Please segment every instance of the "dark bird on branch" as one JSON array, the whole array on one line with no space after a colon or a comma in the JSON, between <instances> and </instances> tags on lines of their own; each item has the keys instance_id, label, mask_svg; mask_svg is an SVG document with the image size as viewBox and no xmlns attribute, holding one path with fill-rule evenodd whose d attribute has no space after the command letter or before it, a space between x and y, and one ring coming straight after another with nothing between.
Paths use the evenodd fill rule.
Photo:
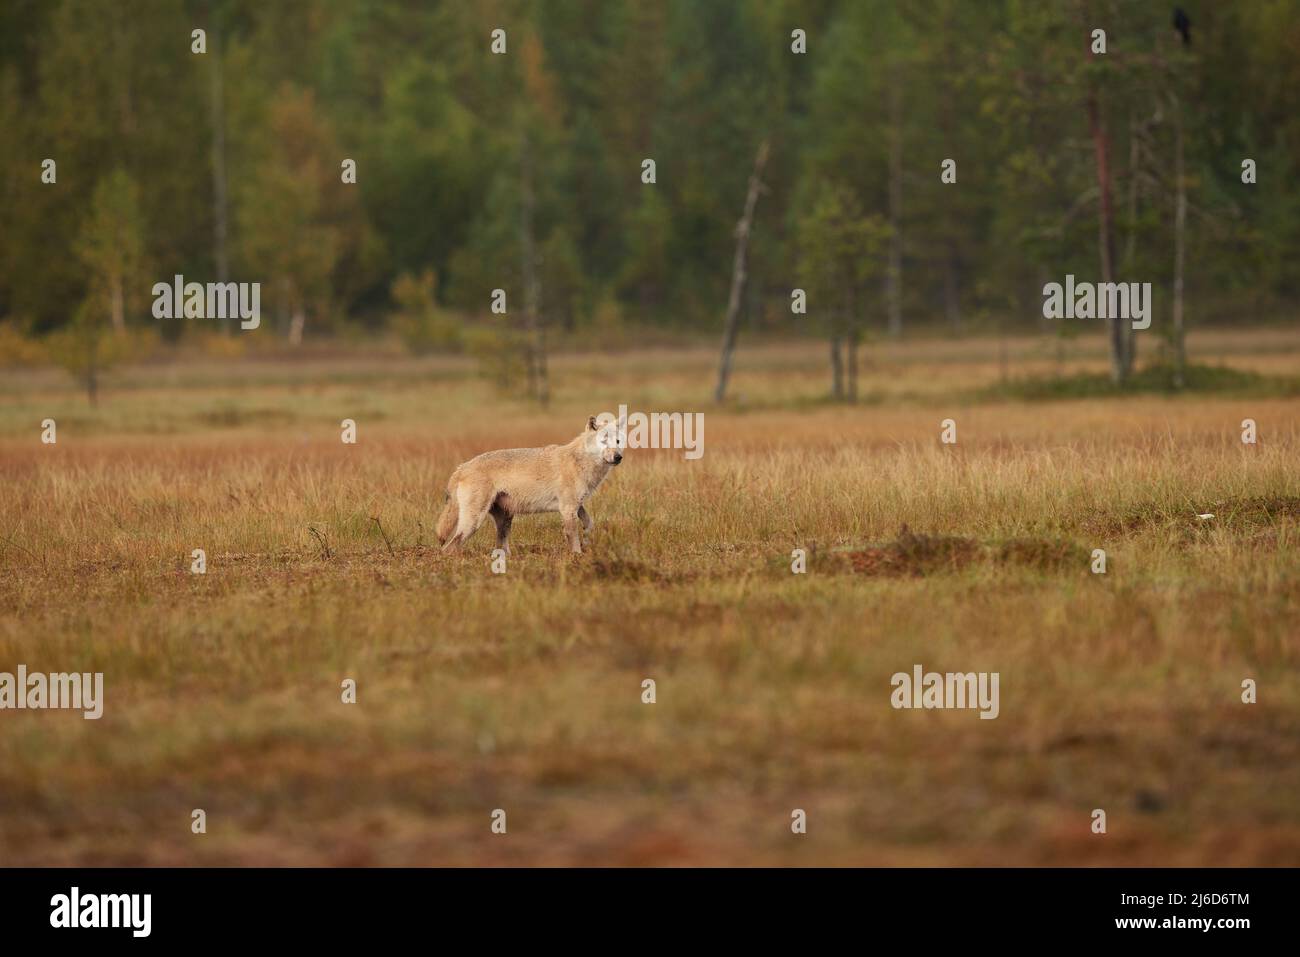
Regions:
<instances>
[{"instance_id":1,"label":"dark bird on branch","mask_svg":"<svg viewBox=\"0 0 1300 957\"><path fill-rule=\"evenodd\" d=\"M1173 25L1177 31L1181 34L1184 45L1186 46L1190 45L1190 20L1185 11L1181 8L1176 7L1174 11L1173 20Z\"/></svg>"}]
</instances>

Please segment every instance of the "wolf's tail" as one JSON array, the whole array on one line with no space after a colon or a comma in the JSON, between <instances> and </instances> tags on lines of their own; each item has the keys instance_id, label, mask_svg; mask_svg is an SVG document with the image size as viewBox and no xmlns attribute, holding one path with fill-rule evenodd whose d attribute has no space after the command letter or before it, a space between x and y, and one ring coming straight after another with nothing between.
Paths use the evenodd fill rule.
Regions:
<instances>
[{"instance_id":1,"label":"wolf's tail","mask_svg":"<svg viewBox=\"0 0 1300 957\"><path fill-rule=\"evenodd\" d=\"M437 523L436 530L440 544L445 544L457 527L459 510L457 501L453 499L449 488L446 494L446 503Z\"/></svg>"}]
</instances>

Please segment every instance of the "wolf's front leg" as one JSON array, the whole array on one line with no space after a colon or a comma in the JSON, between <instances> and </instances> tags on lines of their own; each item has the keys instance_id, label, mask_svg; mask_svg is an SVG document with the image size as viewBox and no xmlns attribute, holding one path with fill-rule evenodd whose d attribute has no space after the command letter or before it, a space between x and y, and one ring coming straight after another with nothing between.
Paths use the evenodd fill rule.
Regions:
<instances>
[{"instance_id":1,"label":"wolf's front leg","mask_svg":"<svg viewBox=\"0 0 1300 957\"><path fill-rule=\"evenodd\" d=\"M579 555L582 551L578 515L578 511L562 511L565 538L571 543L572 552Z\"/></svg>"},{"instance_id":2,"label":"wolf's front leg","mask_svg":"<svg viewBox=\"0 0 1300 957\"><path fill-rule=\"evenodd\" d=\"M594 522L584 506L580 505L577 511L577 516L581 523L584 531L589 537L594 526Z\"/></svg>"}]
</instances>

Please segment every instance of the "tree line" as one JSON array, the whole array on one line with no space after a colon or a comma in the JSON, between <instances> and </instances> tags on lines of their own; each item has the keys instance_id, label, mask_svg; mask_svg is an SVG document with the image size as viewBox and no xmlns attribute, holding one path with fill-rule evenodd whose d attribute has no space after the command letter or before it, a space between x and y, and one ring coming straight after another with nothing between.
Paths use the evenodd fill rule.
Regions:
<instances>
[{"instance_id":1,"label":"tree line","mask_svg":"<svg viewBox=\"0 0 1300 957\"><path fill-rule=\"evenodd\" d=\"M9 0L0 14L0 326L109 354L116 335L145 326L175 338L188 327L151 319L147 290L174 275L262 282L268 332L294 344L314 335L391 327L415 350L468 350L545 400L548 340L615 329L623 323L725 334L719 396L740 330L814 331L830 340L833 393L853 397L860 343L926 326L960 330L1041 323L1042 287L1071 273L1101 281L1151 281L1159 291L1157 326L1179 355L1184 324L1275 315L1300 291L1300 119L1295 108L1300 81L1300 18L1293 2L1159 4L1136 0L770 0L572 0L464 2L291 0ZM1122 382L1137 362L1137 341L1119 322L1111 326L1112 375ZM491 310L493 290L505 290L505 312ZM41 181L47 159L56 163L56 181Z\"/></svg>"}]
</instances>

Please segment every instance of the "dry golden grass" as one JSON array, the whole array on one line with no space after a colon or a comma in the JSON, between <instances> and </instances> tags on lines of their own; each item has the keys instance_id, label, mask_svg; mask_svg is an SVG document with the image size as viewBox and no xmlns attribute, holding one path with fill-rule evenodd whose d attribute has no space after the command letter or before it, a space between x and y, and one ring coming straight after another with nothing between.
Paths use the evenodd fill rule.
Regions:
<instances>
[{"instance_id":1,"label":"dry golden grass","mask_svg":"<svg viewBox=\"0 0 1300 957\"><path fill-rule=\"evenodd\" d=\"M1300 399L1283 397L1138 397L1022 404L973 397L1001 375L998 343L978 341L878 347L862 381L869 405L822 405L822 346L742 350L735 405L716 411L706 404L713 357L706 351L556 358L556 405L546 413L497 397L458 360L245 361L124 369L93 411L53 372L17 371L0 386L0 669L104 671L107 705L99 722L62 712L0 711L0 864L92 864L1299 864L1300 857ZM592 412L632 409L706 411L705 457L634 450L593 500L597 537L586 556L566 556L556 516L517 520L508 574L490 574L487 530L456 558L429 546L445 478L455 464L484 449L567 440ZM918 662L929 670L999 671L1002 715L891 709L889 676ZM1272 333L1204 336L1193 347L1236 368L1294 376L1300 336ZM965 538L959 563L927 563L893 544L905 524L912 534ZM1056 369L1052 348L1027 340L1007 344L1013 374ZM1073 343L1069 371L1103 368L1096 341ZM958 421L958 446L939 445L939 421ZM793 548L810 549L809 574L789 573ZM39 444L40 419L58 420L58 445ZM339 443L341 418L358 421L358 445ZM1258 446L1239 442L1243 417L1259 422ZM1259 681L1259 704L1240 703L1242 678ZM1107 809L1109 834L1090 834L1090 811ZM488 815L506 808L510 833L491 835ZM809 812L808 835L789 833L794 807ZM1108 551L1108 574L1089 573L1091 549ZM344 677L358 680L358 705L339 702ZM190 810L207 811L208 834L190 834ZM205 548L208 574L189 574L190 553ZM658 703L640 703L645 677L657 680Z\"/></svg>"}]
</instances>

